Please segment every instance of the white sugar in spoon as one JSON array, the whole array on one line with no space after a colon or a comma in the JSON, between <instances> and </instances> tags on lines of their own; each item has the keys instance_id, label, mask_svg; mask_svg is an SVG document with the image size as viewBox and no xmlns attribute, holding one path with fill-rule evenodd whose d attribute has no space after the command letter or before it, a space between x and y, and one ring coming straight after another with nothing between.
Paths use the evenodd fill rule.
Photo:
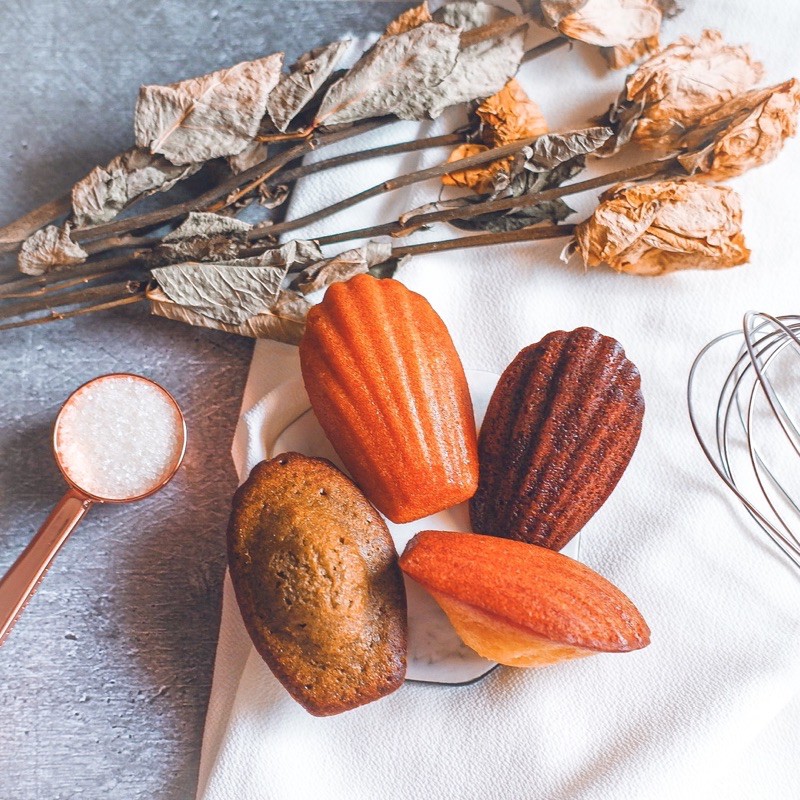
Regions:
<instances>
[{"instance_id":1,"label":"white sugar in spoon","mask_svg":"<svg viewBox=\"0 0 800 800\"><path fill-rule=\"evenodd\" d=\"M80 387L66 400L56 419L52 441L56 463L70 487L40 529L0 582L0 645L4 642L61 547L88 509L95 503L125 503L145 498L162 488L174 475L183 460L186 443L186 427L182 413L173 397L163 388L147 378L126 373L116 373L98 377Z\"/></svg>"}]
</instances>

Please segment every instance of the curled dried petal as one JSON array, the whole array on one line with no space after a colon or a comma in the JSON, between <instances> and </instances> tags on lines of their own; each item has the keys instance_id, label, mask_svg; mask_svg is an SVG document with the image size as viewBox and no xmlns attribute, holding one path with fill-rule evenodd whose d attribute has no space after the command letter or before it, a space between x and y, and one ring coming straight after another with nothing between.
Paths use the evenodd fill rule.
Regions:
<instances>
[{"instance_id":1,"label":"curled dried petal","mask_svg":"<svg viewBox=\"0 0 800 800\"><path fill-rule=\"evenodd\" d=\"M785 139L795 135L797 128L797 116L800 109L800 81L794 78L775 86L750 91L725 103L705 118L702 126L688 133L681 142L684 153L679 159L689 173L699 172L707 179L718 180L730 178L773 160L781 150Z\"/></svg>"},{"instance_id":2,"label":"curled dried petal","mask_svg":"<svg viewBox=\"0 0 800 800\"><path fill-rule=\"evenodd\" d=\"M666 181L645 184L621 184L606 192L594 213L576 228L576 246L586 266L608 265L617 271L642 275L658 275L677 270L692 269L719 269L747 263L749 255L741 228L742 214L739 195L729 187L712 185L691 181Z\"/></svg>"}]
</instances>

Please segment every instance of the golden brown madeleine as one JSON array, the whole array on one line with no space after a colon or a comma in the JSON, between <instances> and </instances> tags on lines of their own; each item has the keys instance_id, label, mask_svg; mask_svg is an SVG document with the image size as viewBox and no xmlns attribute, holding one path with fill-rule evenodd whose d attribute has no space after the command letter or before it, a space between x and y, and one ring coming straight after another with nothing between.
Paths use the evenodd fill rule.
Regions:
<instances>
[{"instance_id":1,"label":"golden brown madeleine","mask_svg":"<svg viewBox=\"0 0 800 800\"><path fill-rule=\"evenodd\" d=\"M327 460L288 453L257 465L235 495L228 530L228 556L232 582L245 625L258 652L291 695L313 715L324 716L348 710L388 695L403 683L406 667L407 631L405 593L394 544L383 520L355 485Z\"/></svg>"},{"instance_id":2,"label":"golden brown madeleine","mask_svg":"<svg viewBox=\"0 0 800 800\"><path fill-rule=\"evenodd\" d=\"M481 533L513 538L559 550L578 532L607 499L629 463L640 435L644 411L639 372L616 340L585 327L569 332L558 331L548 334L541 341L522 350L503 373L488 407L479 438L480 485L469 506L473 529Z\"/></svg>"},{"instance_id":3,"label":"golden brown madeleine","mask_svg":"<svg viewBox=\"0 0 800 800\"><path fill-rule=\"evenodd\" d=\"M552 550L521 542L469 533L425 531L413 537L399 561L403 571L429 591L441 606L465 643L485 658L511 666L536 667L602 652L624 652L644 648L650 641L650 629L632 602L610 582L584 565Z\"/></svg>"},{"instance_id":4,"label":"golden brown madeleine","mask_svg":"<svg viewBox=\"0 0 800 800\"><path fill-rule=\"evenodd\" d=\"M310 310L299 350L304 382L317 418L341 459L370 501L393 522L409 522L468 500L476 491L478 475L477 441L471 402L464 370L447 329L427 300L394 280L361 275L346 282L330 285L322 302Z\"/></svg>"}]
</instances>

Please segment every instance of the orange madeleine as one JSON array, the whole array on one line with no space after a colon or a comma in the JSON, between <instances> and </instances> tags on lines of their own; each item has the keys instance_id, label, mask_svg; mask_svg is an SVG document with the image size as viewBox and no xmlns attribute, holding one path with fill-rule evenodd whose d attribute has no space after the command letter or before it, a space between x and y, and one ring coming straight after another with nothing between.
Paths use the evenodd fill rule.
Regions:
<instances>
[{"instance_id":1,"label":"orange madeleine","mask_svg":"<svg viewBox=\"0 0 800 800\"><path fill-rule=\"evenodd\" d=\"M410 541L400 560L401 569L430 592L442 608L465 643L483 657L509 666L528 667L542 666L600 652L623 652L644 648L650 641L650 629L632 602L610 582L584 565L550 549L513 540L468 533L424 531Z\"/></svg>"},{"instance_id":2,"label":"orange madeleine","mask_svg":"<svg viewBox=\"0 0 800 800\"><path fill-rule=\"evenodd\" d=\"M476 492L478 477L477 438L469 391L464 370L444 323L425 298L392 279L377 279L365 274L329 287L322 302L310 310L299 350L303 378L314 412L340 458L369 500L393 522L410 522L467 500Z\"/></svg>"}]
</instances>

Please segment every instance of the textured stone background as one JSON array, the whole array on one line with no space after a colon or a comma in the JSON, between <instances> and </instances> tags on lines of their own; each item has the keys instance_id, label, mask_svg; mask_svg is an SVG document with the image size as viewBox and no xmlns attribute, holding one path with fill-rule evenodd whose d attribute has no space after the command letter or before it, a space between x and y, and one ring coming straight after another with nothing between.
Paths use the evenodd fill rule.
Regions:
<instances>
[{"instance_id":1,"label":"textured stone background","mask_svg":"<svg viewBox=\"0 0 800 800\"><path fill-rule=\"evenodd\" d=\"M176 396L186 413L190 437L185 467L162 493L135 506L94 508L64 549L0 654L0 800L193 797L217 631L221 580L224 568L223 533L235 479L228 452L251 350L251 342L148 317L143 307L134 307L0 335L0 573L10 565L65 489L49 453L50 426L62 400L79 384L104 372L124 370L142 373L162 383ZM0 224L68 190L72 182L132 143L132 108L139 83L167 83L279 49L291 57L349 31L361 33L378 28L410 2L299 0L248 2L200 0L0 0Z\"/></svg>"}]
</instances>

